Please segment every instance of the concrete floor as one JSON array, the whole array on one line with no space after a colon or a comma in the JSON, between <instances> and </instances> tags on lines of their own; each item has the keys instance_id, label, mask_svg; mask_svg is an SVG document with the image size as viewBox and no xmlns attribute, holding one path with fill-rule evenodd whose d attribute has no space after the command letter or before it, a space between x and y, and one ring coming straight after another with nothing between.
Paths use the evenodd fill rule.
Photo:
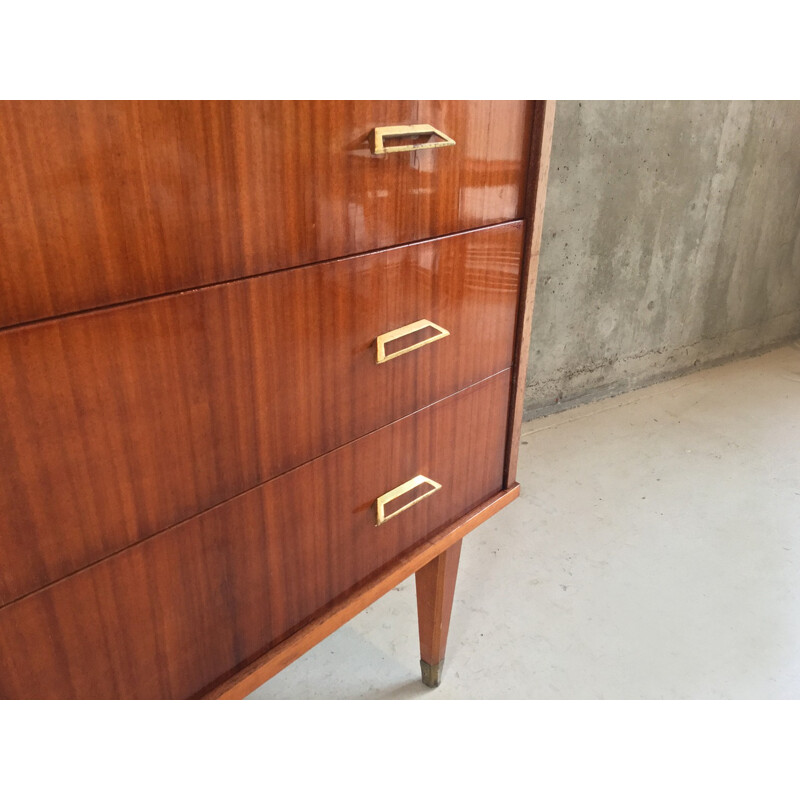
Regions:
<instances>
[{"instance_id":1,"label":"concrete floor","mask_svg":"<svg viewBox=\"0 0 800 800\"><path fill-rule=\"evenodd\" d=\"M251 695L255 699L383 699L800 698L800 343L768 353L534 421L524 428L519 470L522 497L464 540L443 685L432 691L419 683L414 579L405 582Z\"/></svg>"}]
</instances>

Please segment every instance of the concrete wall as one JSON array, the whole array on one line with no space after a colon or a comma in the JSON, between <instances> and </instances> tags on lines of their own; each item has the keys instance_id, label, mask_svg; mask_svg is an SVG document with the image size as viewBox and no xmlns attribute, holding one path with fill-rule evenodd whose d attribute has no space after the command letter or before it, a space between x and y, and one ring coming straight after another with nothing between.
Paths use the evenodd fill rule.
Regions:
<instances>
[{"instance_id":1,"label":"concrete wall","mask_svg":"<svg viewBox=\"0 0 800 800\"><path fill-rule=\"evenodd\" d=\"M617 393L761 349L800 334L800 102L569 102L557 105L526 393L527 419Z\"/></svg>"}]
</instances>

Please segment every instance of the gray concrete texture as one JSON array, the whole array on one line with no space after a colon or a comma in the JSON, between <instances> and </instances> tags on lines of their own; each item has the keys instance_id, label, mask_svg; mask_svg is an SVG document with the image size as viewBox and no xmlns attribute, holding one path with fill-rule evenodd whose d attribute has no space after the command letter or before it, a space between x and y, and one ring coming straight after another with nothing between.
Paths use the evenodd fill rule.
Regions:
<instances>
[{"instance_id":1,"label":"gray concrete texture","mask_svg":"<svg viewBox=\"0 0 800 800\"><path fill-rule=\"evenodd\" d=\"M743 355L754 353L800 335L800 102L697 102L561 101L557 106L525 401L526 419L613 395Z\"/></svg>"}]
</instances>

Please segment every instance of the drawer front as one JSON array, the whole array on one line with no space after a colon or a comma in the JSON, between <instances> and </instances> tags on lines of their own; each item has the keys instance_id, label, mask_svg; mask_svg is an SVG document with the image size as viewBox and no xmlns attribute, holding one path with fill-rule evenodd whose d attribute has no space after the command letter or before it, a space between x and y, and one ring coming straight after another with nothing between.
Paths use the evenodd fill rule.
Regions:
<instances>
[{"instance_id":1,"label":"drawer front","mask_svg":"<svg viewBox=\"0 0 800 800\"><path fill-rule=\"evenodd\" d=\"M0 327L12 324L429 238L522 217L532 106L524 101L190 102L6 102L0 103L0 173L3 177L0 217ZM376 127L428 123L455 140L455 146L373 155L369 135Z\"/></svg>"},{"instance_id":2,"label":"drawer front","mask_svg":"<svg viewBox=\"0 0 800 800\"><path fill-rule=\"evenodd\" d=\"M267 651L330 602L442 526L450 523L501 489L510 375L505 372L328 454L190 520L0 610L0 698L183 697L196 695L231 671ZM421 473L442 487L376 528L376 499ZM387 516L407 501L404 496L386 508Z\"/></svg>"},{"instance_id":3,"label":"drawer front","mask_svg":"<svg viewBox=\"0 0 800 800\"><path fill-rule=\"evenodd\" d=\"M520 262L521 224L514 223L473 233L33 325L0 333L0 442L4 471L0 487L0 606L249 489L281 473L511 366ZM377 337L427 319L450 333L441 339L435 327L385 342L386 362L377 364ZM420 334L429 343L397 356L398 349L419 344Z\"/></svg>"}]
</instances>

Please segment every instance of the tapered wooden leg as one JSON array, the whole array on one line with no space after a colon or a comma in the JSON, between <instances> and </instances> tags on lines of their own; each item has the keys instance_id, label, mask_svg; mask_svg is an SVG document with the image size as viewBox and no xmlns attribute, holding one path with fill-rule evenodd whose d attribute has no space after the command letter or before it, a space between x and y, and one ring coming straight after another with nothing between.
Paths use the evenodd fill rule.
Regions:
<instances>
[{"instance_id":1,"label":"tapered wooden leg","mask_svg":"<svg viewBox=\"0 0 800 800\"><path fill-rule=\"evenodd\" d=\"M417 598L422 678L423 683L432 688L440 684L457 574L462 541L460 540L415 573Z\"/></svg>"}]
</instances>

